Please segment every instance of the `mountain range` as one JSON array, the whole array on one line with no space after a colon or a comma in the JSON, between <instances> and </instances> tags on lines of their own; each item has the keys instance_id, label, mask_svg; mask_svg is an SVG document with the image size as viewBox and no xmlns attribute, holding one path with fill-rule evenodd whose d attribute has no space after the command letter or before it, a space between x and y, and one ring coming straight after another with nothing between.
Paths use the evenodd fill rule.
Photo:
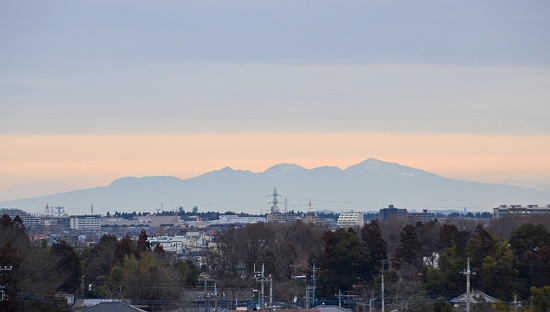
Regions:
<instances>
[{"instance_id":1,"label":"mountain range","mask_svg":"<svg viewBox=\"0 0 550 312\"><path fill-rule=\"evenodd\" d=\"M273 194L275 187L280 196L276 196L279 210L298 211L318 210L349 211L366 211L377 210L392 204L396 207L419 210L425 209L442 210L452 209L474 211L488 211L502 204L533 204L546 205L550 203L550 191L546 191L505 185L456 180L447 178L422 170L371 158L344 169L328 166L309 169L290 163L277 164L260 173L243 170L237 170L227 167L184 180L168 176L140 177L125 177L117 179L107 186L98 187L31 198L0 202L0 208L19 208L29 212L43 212L46 206L63 206L67 214L90 214L92 204L95 213L144 211L171 210L180 207L187 211L196 206L202 211L262 213L269 212L274 200Z\"/></svg>"}]
</instances>

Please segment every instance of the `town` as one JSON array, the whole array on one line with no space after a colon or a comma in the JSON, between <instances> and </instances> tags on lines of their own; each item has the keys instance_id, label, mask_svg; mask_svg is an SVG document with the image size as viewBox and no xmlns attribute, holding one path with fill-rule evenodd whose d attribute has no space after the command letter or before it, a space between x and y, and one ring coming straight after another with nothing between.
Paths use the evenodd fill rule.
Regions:
<instances>
[{"instance_id":1,"label":"town","mask_svg":"<svg viewBox=\"0 0 550 312\"><path fill-rule=\"evenodd\" d=\"M171 311L290 309L348 309L360 311L450 311L454 310L483 311L494 309L501 311L531 309L550 295L544 286L550 284L550 275L547 269L550 265L550 205L501 205L488 212L409 210L391 205L372 212L282 211L275 196L269 214L257 215L211 212L200 212L197 206L186 212L183 207L169 211L93 214L93 206L88 215L66 215L63 207L47 207L45 214L30 214L15 208L0 208L2 219L0 260L2 268L2 305L50 306L62 310L86 311L94 306L123 305L137 309ZM25 269L40 257L49 264L42 268L64 278L53 284L49 276L33 275L31 284L25 286ZM46 283L39 299L31 291ZM47 256L38 250L50 250Z\"/></svg>"}]
</instances>

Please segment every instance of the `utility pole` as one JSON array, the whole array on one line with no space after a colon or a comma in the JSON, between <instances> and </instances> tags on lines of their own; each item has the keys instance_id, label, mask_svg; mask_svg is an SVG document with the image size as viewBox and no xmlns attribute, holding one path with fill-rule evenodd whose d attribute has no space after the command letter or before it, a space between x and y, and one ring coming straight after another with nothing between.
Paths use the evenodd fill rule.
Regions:
<instances>
[{"instance_id":1,"label":"utility pole","mask_svg":"<svg viewBox=\"0 0 550 312\"><path fill-rule=\"evenodd\" d=\"M307 306L306 304L306 309L313 308L315 307L316 299L316 272L319 270L317 269L315 263L311 269L312 273L312 282L311 286L307 283L306 290L306 300ZM311 306L310 304L311 301Z\"/></svg>"},{"instance_id":2,"label":"utility pole","mask_svg":"<svg viewBox=\"0 0 550 312\"><path fill-rule=\"evenodd\" d=\"M385 312L385 301L384 284L384 269L386 260L381 260L382 262L382 267L381 284L381 311L384 312Z\"/></svg>"},{"instance_id":3,"label":"utility pole","mask_svg":"<svg viewBox=\"0 0 550 312\"><path fill-rule=\"evenodd\" d=\"M260 305L261 309L264 309L265 307L265 291L264 282L265 266L266 265L262 264L261 275L261 296Z\"/></svg>"},{"instance_id":4,"label":"utility pole","mask_svg":"<svg viewBox=\"0 0 550 312\"><path fill-rule=\"evenodd\" d=\"M82 293L81 292L83 298L84 296L84 283L85 275L82 275L81 285Z\"/></svg>"},{"instance_id":5,"label":"utility pole","mask_svg":"<svg viewBox=\"0 0 550 312\"><path fill-rule=\"evenodd\" d=\"M208 289L207 291L208 285L208 281L213 281L215 280L209 279L207 275L203 275L201 274L203 276L199 276L199 281L205 282L204 283L204 291L206 295L208 291Z\"/></svg>"},{"instance_id":6,"label":"utility pole","mask_svg":"<svg viewBox=\"0 0 550 312\"><path fill-rule=\"evenodd\" d=\"M470 266L469 257L467 260L467 297L467 312L470 312L470 276L471 272L470 270Z\"/></svg>"},{"instance_id":7,"label":"utility pole","mask_svg":"<svg viewBox=\"0 0 550 312\"><path fill-rule=\"evenodd\" d=\"M310 287L308 283L306 286L306 293L305 300L306 304L305 308L307 311L310 307Z\"/></svg>"},{"instance_id":8,"label":"utility pole","mask_svg":"<svg viewBox=\"0 0 550 312\"><path fill-rule=\"evenodd\" d=\"M470 312L471 299L470 282L470 278L471 274L475 274L476 273L472 273L470 269L470 262L468 257L467 259L467 267L465 271L464 269L461 273L467 276L466 295L466 311L469 312Z\"/></svg>"},{"instance_id":9,"label":"utility pole","mask_svg":"<svg viewBox=\"0 0 550 312\"><path fill-rule=\"evenodd\" d=\"M0 302L6 300L7 298L6 294L5 293L6 286L4 285L0 285ZM11 266L0 266L0 272L7 271L12 271L13 267ZM3 275L3 273L0 273L1 274Z\"/></svg>"},{"instance_id":10,"label":"utility pole","mask_svg":"<svg viewBox=\"0 0 550 312\"><path fill-rule=\"evenodd\" d=\"M256 281L260 281L261 287L259 296L260 304L260 308L263 309L265 308L265 282L269 282L270 288L270 297L269 301L270 307L271 309L272 303L273 293L272 278L270 274L268 278L265 278L265 266L266 265L262 264L262 268L260 272L256 272L254 268L254 272L256 277Z\"/></svg>"},{"instance_id":11,"label":"utility pole","mask_svg":"<svg viewBox=\"0 0 550 312\"><path fill-rule=\"evenodd\" d=\"M312 308L315 308L316 298L316 272L319 270L315 267L317 266L314 263L312 270Z\"/></svg>"},{"instance_id":12,"label":"utility pole","mask_svg":"<svg viewBox=\"0 0 550 312\"><path fill-rule=\"evenodd\" d=\"M217 285L215 282L214 287L214 292L215 308L215 312L218 312L218 298L217 289Z\"/></svg>"},{"instance_id":13,"label":"utility pole","mask_svg":"<svg viewBox=\"0 0 550 312\"><path fill-rule=\"evenodd\" d=\"M206 307L210 306L209 305L210 298L213 298L214 302L214 312L218 312L218 303L219 297L225 297L225 293L223 291L221 295L218 294L217 285L217 283L214 283L213 287L214 289L212 293L209 293L207 292L204 297Z\"/></svg>"},{"instance_id":14,"label":"utility pole","mask_svg":"<svg viewBox=\"0 0 550 312\"><path fill-rule=\"evenodd\" d=\"M270 291L269 308L272 309L273 305L273 286L271 274L269 275Z\"/></svg>"}]
</instances>

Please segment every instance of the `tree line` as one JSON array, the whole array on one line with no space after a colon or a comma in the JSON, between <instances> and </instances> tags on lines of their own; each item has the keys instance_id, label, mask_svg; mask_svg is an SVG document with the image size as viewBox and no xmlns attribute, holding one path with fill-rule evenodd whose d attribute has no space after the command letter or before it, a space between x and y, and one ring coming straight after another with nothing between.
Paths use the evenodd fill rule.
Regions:
<instances>
[{"instance_id":1,"label":"tree line","mask_svg":"<svg viewBox=\"0 0 550 312\"><path fill-rule=\"evenodd\" d=\"M136 300L147 300L150 305L161 304L165 307L169 307L171 302L177 302L182 296L182 291L187 287L194 287L197 281L199 272L193 262L181 260L174 261L172 257L168 257L161 245L151 246L148 241L146 232L142 231L137 240L127 236L119 240L114 236L104 234L96 245L79 251L64 241L58 241L49 246L43 241L31 241L27 235L21 219L16 216L13 220L7 215L3 215L0 220L0 267L9 268L1 272L0 283L4 291L3 299L0 303L0 311L67 311L66 301L55 294L62 293L69 293L90 298L130 298Z\"/></svg>"},{"instance_id":2,"label":"tree line","mask_svg":"<svg viewBox=\"0 0 550 312\"><path fill-rule=\"evenodd\" d=\"M523 305L515 310L546 311L550 308L550 217L505 218L498 220L475 220L453 219L408 223L405 218L380 222L374 219L362 227L333 229L326 225L318 225L301 222L283 223L259 223L220 229L215 233L213 245L205 251L203 261L199 267L191 261L169 257L160 245L151 246L144 231L136 238L105 235L94 246L78 250L61 240L49 246L43 241L30 240L21 219L3 215L0 220L0 267L10 268L0 272L0 285L5 286L5 300L0 301L0 311L60 311L66 308L56 293L65 292L87 297L144 300L153 308L176 306L189 292L202 290L202 283L216 283L219 291L240 298L252 297L252 289L257 288L255 274L263 264L266 275L273 279L273 295L278 301L292 302L294 298L303 298L306 283L294 277L305 276L311 280L314 266L317 280L317 299L322 300L336 299L336 294L345 293L364 303L381 297L381 280L384 276L386 305L395 309L413 311L451 311L449 300L465 292L465 277L462 273L468 260L475 275L471 275L471 287L498 299L500 303L489 306L478 303L473 310L513 311L508 303L517 298Z\"/></svg>"},{"instance_id":3,"label":"tree line","mask_svg":"<svg viewBox=\"0 0 550 312\"><path fill-rule=\"evenodd\" d=\"M381 275L386 279L385 295L388 304L400 310L415 311L450 311L452 307L449 300L466 292L466 278L464 272L469 258L471 269L471 287L499 300L499 304L489 305L477 304L477 310L487 311L492 309L507 311L513 308L508 304L516 299L534 311L547 311L550 306L550 237L549 231L550 219L546 217L493 220L487 221L455 219L448 219L444 222L436 220L425 222L407 223L407 219L397 219L381 222L373 220L362 227L336 230L299 222L284 224L262 223L230 228L216 235L217 248L208 255L208 268L219 283L226 287L242 287L258 266L264 264L267 272L276 282L276 298L291 298L304 292L304 285L293 280L292 276L303 275L311 277L313 265L319 268L317 293L319 298L335 298L336 294L344 292L360 298L365 302L381 296Z\"/></svg>"}]
</instances>

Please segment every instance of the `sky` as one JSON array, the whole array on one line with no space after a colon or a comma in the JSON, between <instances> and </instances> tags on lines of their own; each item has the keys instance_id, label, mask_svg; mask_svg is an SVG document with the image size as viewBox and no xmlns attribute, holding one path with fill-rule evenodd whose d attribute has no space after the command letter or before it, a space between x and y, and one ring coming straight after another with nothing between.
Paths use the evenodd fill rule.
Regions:
<instances>
[{"instance_id":1,"label":"sky","mask_svg":"<svg viewBox=\"0 0 550 312\"><path fill-rule=\"evenodd\" d=\"M0 201L31 197L104 185L119 177L168 175L184 179L228 166L257 173L283 161L309 168L327 165L345 168L371 157L429 171L450 178L550 189L550 3L546 1L283 1L112 1L0 1Z\"/></svg>"}]
</instances>

